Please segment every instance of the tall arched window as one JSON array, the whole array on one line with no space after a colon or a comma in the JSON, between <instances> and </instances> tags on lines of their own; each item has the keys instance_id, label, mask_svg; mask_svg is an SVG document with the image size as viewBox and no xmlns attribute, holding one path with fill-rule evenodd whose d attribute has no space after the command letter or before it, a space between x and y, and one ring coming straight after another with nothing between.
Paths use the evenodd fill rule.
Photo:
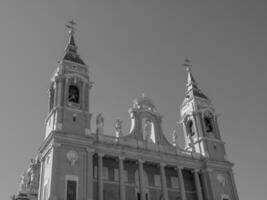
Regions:
<instances>
[{"instance_id":1,"label":"tall arched window","mask_svg":"<svg viewBox=\"0 0 267 200\"><path fill-rule=\"evenodd\" d=\"M192 120L188 120L187 123L187 125L188 135L192 137L192 135L193 137L195 133L194 130L194 125Z\"/></svg>"},{"instance_id":2,"label":"tall arched window","mask_svg":"<svg viewBox=\"0 0 267 200\"><path fill-rule=\"evenodd\" d=\"M204 119L206 130L208 133L210 132L214 132L213 131L212 121L210 120L213 120L208 117L204 117Z\"/></svg>"},{"instance_id":3,"label":"tall arched window","mask_svg":"<svg viewBox=\"0 0 267 200\"><path fill-rule=\"evenodd\" d=\"M204 121L206 129L206 132L209 133L213 132L213 116L211 112L206 112L204 117Z\"/></svg>"},{"instance_id":4,"label":"tall arched window","mask_svg":"<svg viewBox=\"0 0 267 200\"><path fill-rule=\"evenodd\" d=\"M79 103L79 91L78 87L74 85L70 85L69 88L68 98L69 102L78 103Z\"/></svg>"},{"instance_id":5,"label":"tall arched window","mask_svg":"<svg viewBox=\"0 0 267 200\"><path fill-rule=\"evenodd\" d=\"M54 89L52 85L49 90L49 111L51 111L54 105Z\"/></svg>"}]
</instances>

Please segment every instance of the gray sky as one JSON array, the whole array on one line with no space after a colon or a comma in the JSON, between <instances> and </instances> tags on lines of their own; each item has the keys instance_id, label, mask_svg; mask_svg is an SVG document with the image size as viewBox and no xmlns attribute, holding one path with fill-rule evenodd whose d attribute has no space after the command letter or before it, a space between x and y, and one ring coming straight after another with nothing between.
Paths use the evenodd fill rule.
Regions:
<instances>
[{"instance_id":1,"label":"gray sky","mask_svg":"<svg viewBox=\"0 0 267 200\"><path fill-rule=\"evenodd\" d=\"M266 137L267 112L266 77L267 27L266 14L267 6L265 1L215 1L184 1L168 0L164 1L124 0L91 0L59 0L47 1L25 0L2 0L0 4L0 58L1 62L0 77L1 105L0 128L1 132L0 149L1 164L0 177L1 196L5 199L18 189L19 177L28 166L30 159L35 156L44 136L44 121L48 108L48 96L47 91L52 74L63 53L68 34L64 24L72 18L78 23L76 39L81 57L90 67L90 77L95 84L91 91L91 111L94 116L91 126L95 127L95 114L102 112L105 118L105 132L110 135L114 134L113 123L118 117L124 120L124 134L129 131L129 117L127 112L134 98L144 93L153 99L158 111L163 114L163 129L168 138L173 129L179 130L182 145L183 141L182 131L175 125L179 118L179 107L184 97L186 73L182 66L184 58L188 56L192 60L194 76L203 92L211 98L217 112L221 114L219 122L222 137L226 143L227 152L231 161L235 163L234 170L239 197L243 200L258 199L266 199L267 172Z\"/></svg>"}]
</instances>

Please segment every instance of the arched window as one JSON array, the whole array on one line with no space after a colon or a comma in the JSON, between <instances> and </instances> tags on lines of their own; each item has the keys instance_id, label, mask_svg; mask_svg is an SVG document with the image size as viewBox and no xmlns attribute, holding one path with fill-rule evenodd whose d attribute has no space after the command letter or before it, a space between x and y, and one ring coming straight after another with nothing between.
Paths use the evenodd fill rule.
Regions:
<instances>
[{"instance_id":1,"label":"arched window","mask_svg":"<svg viewBox=\"0 0 267 200\"><path fill-rule=\"evenodd\" d=\"M51 111L54 105L54 88L51 86L49 90L49 111Z\"/></svg>"},{"instance_id":2,"label":"arched window","mask_svg":"<svg viewBox=\"0 0 267 200\"><path fill-rule=\"evenodd\" d=\"M211 132L213 132L212 119L206 116L205 118L204 116L204 119L206 130L208 133Z\"/></svg>"},{"instance_id":3,"label":"arched window","mask_svg":"<svg viewBox=\"0 0 267 200\"><path fill-rule=\"evenodd\" d=\"M206 112L204 117L204 121L206 129L206 132L209 133L213 132L213 116L211 112Z\"/></svg>"},{"instance_id":4,"label":"arched window","mask_svg":"<svg viewBox=\"0 0 267 200\"><path fill-rule=\"evenodd\" d=\"M191 137L195 135L194 129L194 125L192 120L188 120L187 123L188 136L189 135Z\"/></svg>"},{"instance_id":5,"label":"arched window","mask_svg":"<svg viewBox=\"0 0 267 200\"><path fill-rule=\"evenodd\" d=\"M69 87L69 91L68 98L69 102L78 103L79 103L79 91L78 87L74 85L70 85Z\"/></svg>"}]
</instances>

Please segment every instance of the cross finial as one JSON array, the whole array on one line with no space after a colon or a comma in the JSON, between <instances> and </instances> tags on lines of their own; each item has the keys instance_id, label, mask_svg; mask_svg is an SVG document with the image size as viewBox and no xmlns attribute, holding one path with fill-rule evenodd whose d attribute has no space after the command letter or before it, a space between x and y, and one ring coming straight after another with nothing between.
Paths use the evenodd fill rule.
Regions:
<instances>
[{"instance_id":1,"label":"cross finial","mask_svg":"<svg viewBox=\"0 0 267 200\"><path fill-rule=\"evenodd\" d=\"M191 70L192 64L191 66L191 61L186 57L184 61L183 67L184 66L189 73Z\"/></svg>"},{"instance_id":2,"label":"cross finial","mask_svg":"<svg viewBox=\"0 0 267 200\"><path fill-rule=\"evenodd\" d=\"M72 33L73 34L76 29L75 26L76 26L76 22L74 20L70 20L66 25L66 26L69 30L71 34Z\"/></svg>"}]
</instances>

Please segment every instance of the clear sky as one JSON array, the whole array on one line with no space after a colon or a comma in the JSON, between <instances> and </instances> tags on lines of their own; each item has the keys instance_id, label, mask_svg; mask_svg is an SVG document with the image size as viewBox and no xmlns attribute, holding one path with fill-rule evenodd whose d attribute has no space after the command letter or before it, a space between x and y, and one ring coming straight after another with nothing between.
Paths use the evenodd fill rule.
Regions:
<instances>
[{"instance_id":1,"label":"clear sky","mask_svg":"<svg viewBox=\"0 0 267 200\"><path fill-rule=\"evenodd\" d=\"M168 139L173 128L179 131L182 146L183 138L181 130L176 123L179 119L179 107L184 97L186 78L186 72L182 66L185 56L191 58L193 66L192 71L202 91L211 98L216 110L220 115L219 125L229 158L235 163L234 171L240 200L265 200L267 195L266 189L267 181L266 131L267 119L266 71L267 61L266 57L267 47L267 1L236 1L230 0L220 1L134 0L130 1L124 0L57 0L49 1L27 0L0 0L0 65L0 89L1 93L0 108L0 129L1 133L0 148L1 165L0 176L0 187L2 199L6 199L18 189L19 177L27 168L31 158L35 156L44 136L44 122L48 108L48 88L50 79L58 61L61 59L68 35L64 24L72 18L78 23L76 37L80 55L90 67L90 77L95 84L91 91L91 111L93 115L92 126L95 127L95 115L102 112L105 118L105 132L110 135L114 134L113 122L118 118L124 119L123 130L125 134L129 131L129 116L127 112L134 98L144 93L153 99L158 110L163 116L163 129Z\"/></svg>"}]
</instances>

